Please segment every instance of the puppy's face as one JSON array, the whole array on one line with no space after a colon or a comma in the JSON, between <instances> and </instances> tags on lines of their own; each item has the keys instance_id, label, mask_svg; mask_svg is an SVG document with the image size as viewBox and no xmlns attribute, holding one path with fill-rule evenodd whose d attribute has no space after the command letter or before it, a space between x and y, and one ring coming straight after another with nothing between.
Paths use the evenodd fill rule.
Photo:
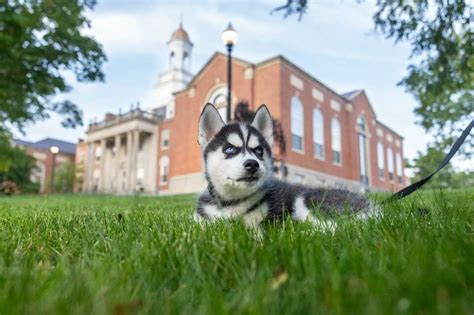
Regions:
<instances>
[{"instance_id":1,"label":"puppy's face","mask_svg":"<svg viewBox=\"0 0 474 315\"><path fill-rule=\"evenodd\" d=\"M202 112L199 125L199 142L203 151L207 181L211 182L219 195L226 200L240 199L252 194L258 190L273 170L271 147L273 143L273 122L267 108L263 105L257 110L252 124L236 123L225 125L214 106L207 104Z\"/></svg>"}]
</instances>

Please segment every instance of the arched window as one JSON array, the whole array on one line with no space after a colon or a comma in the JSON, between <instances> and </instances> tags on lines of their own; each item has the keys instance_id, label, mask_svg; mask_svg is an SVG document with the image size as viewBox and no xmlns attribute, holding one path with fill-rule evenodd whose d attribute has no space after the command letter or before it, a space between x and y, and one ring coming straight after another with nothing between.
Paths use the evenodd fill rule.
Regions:
<instances>
[{"instance_id":1,"label":"arched window","mask_svg":"<svg viewBox=\"0 0 474 315\"><path fill-rule=\"evenodd\" d=\"M173 67L175 56L175 54L173 50L170 54L169 59L169 63L170 67Z\"/></svg>"},{"instance_id":2,"label":"arched window","mask_svg":"<svg viewBox=\"0 0 474 315\"><path fill-rule=\"evenodd\" d=\"M31 181L35 183L39 183L40 185L40 192L44 192L45 179L46 169L45 165L41 162L37 161L35 166L32 170L30 178Z\"/></svg>"},{"instance_id":3,"label":"arched window","mask_svg":"<svg viewBox=\"0 0 474 315\"><path fill-rule=\"evenodd\" d=\"M302 151L304 150L303 144L304 130L303 116L304 117L303 109L303 105L298 97L294 96L291 101L291 123L292 145L293 150Z\"/></svg>"},{"instance_id":4,"label":"arched window","mask_svg":"<svg viewBox=\"0 0 474 315\"><path fill-rule=\"evenodd\" d=\"M396 153L396 163L397 173L398 181L399 183L403 183L403 172L402 159L400 153Z\"/></svg>"},{"instance_id":5,"label":"arched window","mask_svg":"<svg viewBox=\"0 0 474 315\"><path fill-rule=\"evenodd\" d=\"M169 160L168 156L162 156L159 161L160 177L160 183L161 185L165 185L168 184L169 174Z\"/></svg>"},{"instance_id":6,"label":"arched window","mask_svg":"<svg viewBox=\"0 0 474 315\"><path fill-rule=\"evenodd\" d=\"M384 154L384 148L382 143L380 142L378 142L377 147L377 161L379 178L382 179L384 179L384 171L385 167Z\"/></svg>"},{"instance_id":7,"label":"arched window","mask_svg":"<svg viewBox=\"0 0 474 315\"><path fill-rule=\"evenodd\" d=\"M357 121L357 126L359 130L359 131L364 132L365 132L365 121L363 117L359 117Z\"/></svg>"},{"instance_id":8,"label":"arched window","mask_svg":"<svg viewBox=\"0 0 474 315\"><path fill-rule=\"evenodd\" d=\"M341 164L342 162L341 149L341 129L340 124L337 118L333 117L331 121L331 136L332 144L331 142L332 150L332 161L337 164Z\"/></svg>"},{"instance_id":9,"label":"arched window","mask_svg":"<svg viewBox=\"0 0 474 315\"><path fill-rule=\"evenodd\" d=\"M394 180L394 165L393 152L391 148L388 148L387 151L387 160L389 176L389 180Z\"/></svg>"},{"instance_id":10,"label":"arched window","mask_svg":"<svg viewBox=\"0 0 474 315\"><path fill-rule=\"evenodd\" d=\"M222 86L213 91L210 96L208 102L214 105L217 109L220 115L224 122L227 122L227 87Z\"/></svg>"},{"instance_id":11,"label":"arched window","mask_svg":"<svg viewBox=\"0 0 474 315\"><path fill-rule=\"evenodd\" d=\"M314 155L315 157L320 159L324 159L324 122L322 113L320 109L314 109L313 112L313 133L314 151Z\"/></svg>"},{"instance_id":12,"label":"arched window","mask_svg":"<svg viewBox=\"0 0 474 315\"><path fill-rule=\"evenodd\" d=\"M363 184L367 185L369 184L368 169L368 162L367 141L366 126L364 117L360 116L357 120L358 141L359 155L359 162L360 180Z\"/></svg>"},{"instance_id":13,"label":"arched window","mask_svg":"<svg viewBox=\"0 0 474 315\"><path fill-rule=\"evenodd\" d=\"M183 57L183 61L182 66L183 64L183 68L188 69L189 69L189 64L190 60L188 52L184 52Z\"/></svg>"}]
</instances>

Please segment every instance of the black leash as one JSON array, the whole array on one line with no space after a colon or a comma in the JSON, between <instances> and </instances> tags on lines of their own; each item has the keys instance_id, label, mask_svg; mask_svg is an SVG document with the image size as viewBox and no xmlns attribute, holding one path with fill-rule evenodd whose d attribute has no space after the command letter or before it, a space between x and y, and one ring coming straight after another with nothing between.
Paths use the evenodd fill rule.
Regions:
<instances>
[{"instance_id":1,"label":"black leash","mask_svg":"<svg viewBox=\"0 0 474 315\"><path fill-rule=\"evenodd\" d=\"M474 125L474 120L472 120L468 126L464 130L461 135L456 141L453 146L438 167L433 173L426 177L404 188L390 196L389 198L382 202L383 203L390 201L398 200L403 198L411 194L423 186L427 182L437 173L447 165L451 159L457 152L467 137L470 133Z\"/></svg>"}]
</instances>

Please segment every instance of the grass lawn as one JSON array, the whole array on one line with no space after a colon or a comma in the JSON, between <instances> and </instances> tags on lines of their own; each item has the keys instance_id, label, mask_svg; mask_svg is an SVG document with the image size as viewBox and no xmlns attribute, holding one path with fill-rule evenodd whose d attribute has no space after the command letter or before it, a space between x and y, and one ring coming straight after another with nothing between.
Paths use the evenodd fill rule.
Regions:
<instances>
[{"instance_id":1,"label":"grass lawn","mask_svg":"<svg viewBox=\"0 0 474 315\"><path fill-rule=\"evenodd\" d=\"M70 196L0 198L0 314L134 314L138 313L235 314L286 314L325 313L380 314L407 313L474 314L474 189L460 191L419 193L386 207L383 220L364 223L342 218L335 234L320 234L307 224L287 222L277 226L266 226L263 238L260 242L238 222L200 227L191 220L195 196L157 197ZM428 211L418 211L421 206Z\"/></svg>"}]
</instances>

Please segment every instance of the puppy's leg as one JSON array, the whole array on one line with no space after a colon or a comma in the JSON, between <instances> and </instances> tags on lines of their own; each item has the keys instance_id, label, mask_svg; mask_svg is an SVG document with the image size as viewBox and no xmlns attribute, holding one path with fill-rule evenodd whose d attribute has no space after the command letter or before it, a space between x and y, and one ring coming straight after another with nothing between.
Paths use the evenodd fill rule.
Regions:
<instances>
[{"instance_id":1,"label":"puppy's leg","mask_svg":"<svg viewBox=\"0 0 474 315\"><path fill-rule=\"evenodd\" d=\"M262 240L263 236L262 227L261 229L260 223L266 218L268 210L266 206L267 205L263 205L259 207L250 212L243 215L243 221L246 227L247 227L253 231L255 236L257 240Z\"/></svg>"},{"instance_id":2,"label":"puppy's leg","mask_svg":"<svg viewBox=\"0 0 474 315\"><path fill-rule=\"evenodd\" d=\"M292 218L297 221L308 221L312 223L320 232L327 233L327 232L334 233L338 225L333 221L329 219L325 220L321 220L311 214L309 210L304 201L304 196L300 196L295 199L293 209Z\"/></svg>"},{"instance_id":3,"label":"puppy's leg","mask_svg":"<svg viewBox=\"0 0 474 315\"><path fill-rule=\"evenodd\" d=\"M370 206L367 208L362 210L355 214L355 218L362 221L366 221L370 219L380 219L383 217L383 213L380 205L375 204L374 202L370 202Z\"/></svg>"}]
</instances>

